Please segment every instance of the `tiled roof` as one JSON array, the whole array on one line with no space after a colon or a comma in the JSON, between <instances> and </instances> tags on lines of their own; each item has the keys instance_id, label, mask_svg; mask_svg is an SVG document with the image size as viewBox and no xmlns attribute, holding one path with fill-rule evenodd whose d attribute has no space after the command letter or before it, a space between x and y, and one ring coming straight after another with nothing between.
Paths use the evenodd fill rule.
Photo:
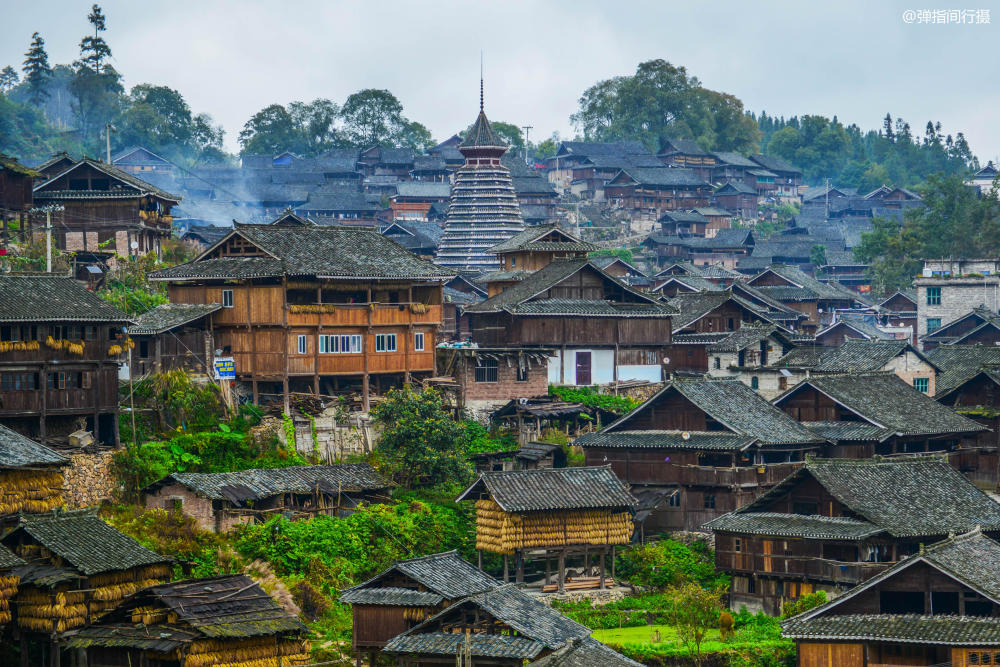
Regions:
<instances>
[{"instance_id":1,"label":"tiled roof","mask_svg":"<svg viewBox=\"0 0 1000 667\"><path fill-rule=\"evenodd\" d=\"M574 445L585 447L644 449L681 449L721 451L742 451L757 441L753 437L727 432L697 432L657 430L645 431L631 431L593 432L582 435L574 441Z\"/></svg>"},{"instance_id":2,"label":"tiled roof","mask_svg":"<svg viewBox=\"0 0 1000 667\"><path fill-rule=\"evenodd\" d=\"M707 352L737 352L750 346L758 344L776 331L777 327L771 324L756 325L744 323L740 328L724 339L707 347Z\"/></svg>"},{"instance_id":3,"label":"tiled roof","mask_svg":"<svg viewBox=\"0 0 1000 667\"><path fill-rule=\"evenodd\" d=\"M793 618L782 622L782 636L803 640L866 641L886 641L953 646L1000 646L1000 618L945 615L938 616L861 614L857 615L834 615L808 619Z\"/></svg>"},{"instance_id":4,"label":"tiled roof","mask_svg":"<svg viewBox=\"0 0 1000 667\"><path fill-rule=\"evenodd\" d=\"M623 303L592 299L561 299L547 299L531 300L505 308L509 313L521 315L575 316L635 318L663 318L671 313L664 305L656 303Z\"/></svg>"},{"instance_id":5,"label":"tiled roof","mask_svg":"<svg viewBox=\"0 0 1000 667\"><path fill-rule=\"evenodd\" d=\"M936 379L936 395L940 396L956 388L975 375L983 367L1000 365L1000 346L978 345L942 345L927 353L927 357L941 370Z\"/></svg>"},{"instance_id":6,"label":"tiled roof","mask_svg":"<svg viewBox=\"0 0 1000 667\"><path fill-rule=\"evenodd\" d=\"M25 565L25 562L4 546L0 545L0 572L4 572L13 568Z\"/></svg>"},{"instance_id":7,"label":"tiled roof","mask_svg":"<svg viewBox=\"0 0 1000 667\"><path fill-rule=\"evenodd\" d=\"M722 425L738 435L754 437L762 444L792 444L819 443L821 439L741 382L734 379L720 380L699 379L673 381L633 411L604 428L602 432L627 430L629 419L655 406L659 398L670 392L677 392Z\"/></svg>"},{"instance_id":8,"label":"tiled roof","mask_svg":"<svg viewBox=\"0 0 1000 667\"><path fill-rule=\"evenodd\" d=\"M522 638L532 640L550 649L560 648L566 641L589 636L590 629L572 620L555 610L521 591L513 583L474 595L454 604L403 634L411 636L421 634L424 628L433 627L437 620L469 608L478 608L485 611L495 619L515 630Z\"/></svg>"},{"instance_id":9,"label":"tiled roof","mask_svg":"<svg viewBox=\"0 0 1000 667\"><path fill-rule=\"evenodd\" d=\"M69 460L53 450L0 424L0 468L17 468L31 466L64 465L68 464Z\"/></svg>"},{"instance_id":10,"label":"tiled roof","mask_svg":"<svg viewBox=\"0 0 1000 667\"><path fill-rule=\"evenodd\" d=\"M692 324L705 315L714 310L734 297L730 291L715 291L711 292L699 292L678 294L667 303L678 311L672 318L673 331L677 332Z\"/></svg>"},{"instance_id":11,"label":"tiled roof","mask_svg":"<svg viewBox=\"0 0 1000 667\"><path fill-rule=\"evenodd\" d=\"M578 467L516 471L485 472L456 499L460 501L488 497L495 501L505 512L517 512L601 508L629 508L637 502L611 470L610 466L595 467Z\"/></svg>"},{"instance_id":12,"label":"tiled roof","mask_svg":"<svg viewBox=\"0 0 1000 667\"><path fill-rule=\"evenodd\" d=\"M124 183L135 191L133 196L150 195L172 202L179 202L181 198L163 190L129 173L103 162L84 157L66 170L49 180L34 187L34 195L36 199L51 198L57 198L66 192L44 190L50 183L82 166L87 165ZM115 190L107 191L88 190L86 191L75 191L87 197L106 193L113 194Z\"/></svg>"},{"instance_id":13,"label":"tiled roof","mask_svg":"<svg viewBox=\"0 0 1000 667\"><path fill-rule=\"evenodd\" d=\"M828 352L829 348L818 346L803 345L805 346L793 348L788 353L769 364L769 367L776 368L812 368L817 364L824 354Z\"/></svg>"},{"instance_id":14,"label":"tiled roof","mask_svg":"<svg viewBox=\"0 0 1000 667\"><path fill-rule=\"evenodd\" d=\"M863 372L881 370L893 359L907 352L913 353L920 359L924 359L923 355L909 344L907 340L878 340L848 339L840 347L832 349L823 356L820 362L814 369L818 372Z\"/></svg>"},{"instance_id":15,"label":"tiled roof","mask_svg":"<svg viewBox=\"0 0 1000 667\"><path fill-rule=\"evenodd\" d=\"M709 219L701 214L694 211L668 211L659 218L659 222L679 222L702 223L707 223Z\"/></svg>"},{"instance_id":16,"label":"tiled roof","mask_svg":"<svg viewBox=\"0 0 1000 667\"><path fill-rule=\"evenodd\" d=\"M853 513L896 537L930 537L970 530L980 525L984 530L1000 530L1000 505L979 489L945 461L937 456L888 460L872 459L809 459L804 466L756 500L736 511L741 514L749 514L766 507L772 500L783 496L791 486L807 476L812 476L835 498Z\"/></svg>"},{"instance_id":17,"label":"tiled roof","mask_svg":"<svg viewBox=\"0 0 1000 667\"><path fill-rule=\"evenodd\" d=\"M522 176L513 176L512 181L516 194L524 196L535 195L550 195L554 198L556 193L552 185L544 178L537 176L532 176L528 177Z\"/></svg>"},{"instance_id":18,"label":"tiled roof","mask_svg":"<svg viewBox=\"0 0 1000 667\"><path fill-rule=\"evenodd\" d=\"M17 527L3 539L8 544L11 537L22 531L85 576L116 570L123 570L146 565L168 563L172 560L150 551L131 538L120 532L98 517L94 508L34 515L22 515Z\"/></svg>"},{"instance_id":19,"label":"tiled roof","mask_svg":"<svg viewBox=\"0 0 1000 667\"><path fill-rule=\"evenodd\" d=\"M681 275L668 275L665 281L661 283L657 290L658 292L664 286L673 283L678 283L687 287L697 292L725 292L727 288L712 282L701 276L695 275L679 274Z\"/></svg>"},{"instance_id":20,"label":"tiled roof","mask_svg":"<svg viewBox=\"0 0 1000 667\"><path fill-rule=\"evenodd\" d=\"M467 132L461 144L459 144L459 149L466 148L493 147L498 148L506 148L509 146L495 132L482 109L481 109L471 128Z\"/></svg>"},{"instance_id":21,"label":"tiled roof","mask_svg":"<svg viewBox=\"0 0 1000 667\"><path fill-rule=\"evenodd\" d=\"M626 174L636 183L642 185L669 187L709 187L711 186L692 169L686 168L652 168L634 167L628 166L621 171Z\"/></svg>"},{"instance_id":22,"label":"tiled roof","mask_svg":"<svg viewBox=\"0 0 1000 667\"><path fill-rule=\"evenodd\" d=\"M49 322L54 321L124 323L130 319L126 315L70 277L50 275L34 275L0 274L0 322Z\"/></svg>"},{"instance_id":23,"label":"tiled roof","mask_svg":"<svg viewBox=\"0 0 1000 667\"><path fill-rule=\"evenodd\" d=\"M436 606L444 600L443 596L434 593L399 587L370 587L349 589L341 596L339 601L343 603L382 606L404 606L409 607Z\"/></svg>"},{"instance_id":24,"label":"tiled roof","mask_svg":"<svg viewBox=\"0 0 1000 667\"><path fill-rule=\"evenodd\" d=\"M733 152L714 151L710 154L715 157L720 163L728 165L747 167L759 167L758 164L737 153Z\"/></svg>"},{"instance_id":25,"label":"tiled roof","mask_svg":"<svg viewBox=\"0 0 1000 667\"><path fill-rule=\"evenodd\" d=\"M828 540L861 540L883 532L881 528L867 521L844 517L832 517L771 512L749 512L745 513L733 512L714 519L703 526L708 530L770 536Z\"/></svg>"},{"instance_id":26,"label":"tiled roof","mask_svg":"<svg viewBox=\"0 0 1000 667\"><path fill-rule=\"evenodd\" d=\"M868 441L881 442L893 434L892 430L861 421L803 421L802 424L818 435L833 441Z\"/></svg>"},{"instance_id":27,"label":"tiled roof","mask_svg":"<svg viewBox=\"0 0 1000 667\"><path fill-rule=\"evenodd\" d=\"M664 149L660 151L660 155L667 155L676 152L691 155L705 156L709 154L702 149L695 140L681 139L669 139L664 142Z\"/></svg>"},{"instance_id":28,"label":"tiled roof","mask_svg":"<svg viewBox=\"0 0 1000 667\"><path fill-rule=\"evenodd\" d=\"M549 224L530 227L509 239L490 248L489 252L497 253L521 250L543 249L548 250L558 250L563 249L586 252L596 250L597 246L580 240L568 233L560 229L557 225ZM560 241L550 241L539 243L538 239L554 232L560 237ZM544 243L544 248L538 247Z\"/></svg>"},{"instance_id":29,"label":"tiled roof","mask_svg":"<svg viewBox=\"0 0 1000 667\"><path fill-rule=\"evenodd\" d=\"M175 473L155 483L157 487L169 481L174 481L206 497L216 500L227 500L241 504L249 500L258 500L285 493L313 493L317 489L327 494L346 493L381 490L395 486L392 482L381 475L368 463L346 463L331 465L299 466L265 469L253 469L234 472L212 473Z\"/></svg>"},{"instance_id":30,"label":"tiled roof","mask_svg":"<svg viewBox=\"0 0 1000 667\"><path fill-rule=\"evenodd\" d=\"M985 427L956 413L952 410L913 388L891 372L877 373L812 376L775 401L779 404L789 396L803 390L809 386L828 396L864 419L902 435L931 435L943 433L973 433L983 431Z\"/></svg>"},{"instance_id":31,"label":"tiled roof","mask_svg":"<svg viewBox=\"0 0 1000 667\"><path fill-rule=\"evenodd\" d=\"M396 185L397 196L404 197L433 198L446 199L450 197L451 189L450 183L427 182L416 181L412 182L402 182Z\"/></svg>"},{"instance_id":32,"label":"tiled roof","mask_svg":"<svg viewBox=\"0 0 1000 667\"><path fill-rule=\"evenodd\" d=\"M416 634L404 633L393 638L383 647L384 652L392 654L421 654L454 656L463 652L466 640L464 634L437 632ZM532 659L545 649L545 645L527 638L495 634L474 633L469 635L469 651L471 655L480 658L511 658L521 660Z\"/></svg>"},{"instance_id":33,"label":"tiled roof","mask_svg":"<svg viewBox=\"0 0 1000 667\"><path fill-rule=\"evenodd\" d=\"M346 279L394 278L398 279L443 278L449 275L444 269L417 257L393 241L373 230L334 226L292 227L261 225L238 225L232 233L242 237L270 255L265 257L231 257L204 259L205 255L191 262L158 271L150 275L151 280L168 281L198 279L219 279L249 277L311 276Z\"/></svg>"},{"instance_id":34,"label":"tiled roof","mask_svg":"<svg viewBox=\"0 0 1000 667\"><path fill-rule=\"evenodd\" d=\"M579 155L587 157L595 155L639 155L652 153L641 142L633 140L629 141L609 142L597 142L565 141L560 144L558 155L564 155L568 154Z\"/></svg>"},{"instance_id":35,"label":"tiled roof","mask_svg":"<svg viewBox=\"0 0 1000 667\"><path fill-rule=\"evenodd\" d=\"M137 317L134 324L127 330L130 335L145 335L161 333L196 320L221 309L221 304L178 304L168 303L157 307Z\"/></svg>"},{"instance_id":36,"label":"tiled roof","mask_svg":"<svg viewBox=\"0 0 1000 667\"><path fill-rule=\"evenodd\" d=\"M232 231L232 227L211 225L191 225L188 229L182 236L183 239L190 237L198 238L207 244L211 245L219 241Z\"/></svg>"},{"instance_id":37,"label":"tiled roof","mask_svg":"<svg viewBox=\"0 0 1000 667\"><path fill-rule=\"evenodd\" d=\"M856 334L868 339L885 340L893 340L890 334L885 333L873 325L859 318L843 318L817 333L817 337L823 336L829 332L838 328L849 328Z\"/></svg>"},{"instance_id":38,"label":"tiled roof","mask_svg":"<svg viewBox=\"0 0 1000 667\"><path fill-rule=\"evenodd\" d=\"M759 154L750 155L751 160L772 171L783 172L789 172L798 174L802 174L801 170L781 158L774 156L770 156Z\"/></svg>"},{"instance_id":39,"label":"tiled roof","mask_svg":"<svg viewBox=\"0 0 1000 667\"><path fill-rule=\"evenodd\" d=\"M838 290L813 278L797 268L787 265L773 264L762 273L771 272L804 289L815 294L816 298L835 299L844 299L845 295ZM759 275L751 278L750 283L757 279ZM763 289L761 286L756 289Z\"/></svg>"},{"instance_id":40,"label":"tiled roof","mask_svg":"<svg viewBox=\"0 0 1000 667\"><path fill-rule=\"evenodd\" d=\"M446 600L456 600L500 586L500 582L476 568L456 554L455 550L396 562L391 567L365 582L343 591L341 602L350 603L363 600L367 596L373 595L372 590L387 590L378 586L380 581L401 574Z\"/></svg>"},{"instance_id":41,"label":"tiled roof","mask_svg":"<svg viewBox=\"0 0 1000 667\"><path fill-rule=\"evenodd\" d=\"M593 667L597 666L606 667L641 667L641 664L618 653L606 645L592 638L588 637L570 641L558 650L538 660L529 663L529 667Z\"/></svg>"},{"instance_id":42,"label":"tiled roof","mask_svg":"<svg viewBox=\"0 0 1000 667\"><path fill-rule=\"evenodd\" d=\"M747 194L756 195L757 193L755 189L740 181L727 181L716 189L714 194L726 194L727 189L733 191L739 194Z\"/></svg>"}]
</instances>

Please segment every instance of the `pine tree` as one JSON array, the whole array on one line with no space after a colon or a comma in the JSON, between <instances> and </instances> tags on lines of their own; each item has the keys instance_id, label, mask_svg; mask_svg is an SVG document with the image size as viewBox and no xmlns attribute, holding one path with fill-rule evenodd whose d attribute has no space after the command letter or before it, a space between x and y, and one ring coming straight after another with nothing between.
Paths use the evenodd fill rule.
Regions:
<instances>
[{"instance_id":1,"label":"pine tree","mask_svg":"<svg viewBox=\"0 0 1000 667\"><path fill-rule=\"evenodd\" d=\"M41 106L50 95L47 84L53 73L49 65L47 52L44 47L44 39L35 31L29 49L25 54L26 59L23 63L23 70L29 93L29 102L36 106Z\"/></svg>"},{"instance_id":2,"label":"pine tree","mask_svg":"<svg viewBox=\"0 0 1000 667\"><path fill-rule=\"evenodd\" d=\"M0 91L7 91L16 86L20 79L20 78L17 72L12 66L8 65L2 70L0 70Z\"/></svg>"},{"instance_id":3,"label":"pine tree","mask_svg":"<svg viewBox=\"0 0 1000 667\"><path fill-rule=\"evenodd\" d=\"M112 56L110 48L100 34L106 30L106 19L99 5L94 4L87 20L94 26L94 35L84 37L80 43L81 57L79 63L88 67L96 73L100 73L103 60Z\"/></svg>"}]
</instances>

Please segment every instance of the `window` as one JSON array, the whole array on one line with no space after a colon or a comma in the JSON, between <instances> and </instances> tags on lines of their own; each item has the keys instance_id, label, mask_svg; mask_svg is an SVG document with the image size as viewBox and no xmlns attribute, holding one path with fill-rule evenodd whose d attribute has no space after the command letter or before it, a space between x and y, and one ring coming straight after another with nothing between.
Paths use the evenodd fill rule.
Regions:
<instances>
[{"instance_id":1,"label":"window","mask_svg":"<svg viewBox=\"0 0 1000 667\"><path fill-rule=\"evenodd\" d=\"M927 318L926 322L927 332L928 334L936 330L941 328L941 318Z\"/></svg>"},{"instance_id":2,"label":"window","mask_svg":"<svg viewBox=\"0 0 1000 667\"><path fill-rule=\"evenodd\" d=\"M234 308L233 289L223 289L222 292L222 304L224 308Z\"/></svg>"},{"instance_id":3,"label":"window","mask_svg":"<svg viewBox=\"0 0 1000 667\"><path fill-rule=\"evenodd\" d=\"M716 498L715 494L710 494L706 493L704 496L704 509L716 509Z\"/></svg>"},{"instance_id":4,"label":"window","mask_svg":"<svg viewBox=\"0 0 1000 667\"><path fill-rule=\"evenodd\" d=\"M375 352L395 352L397 349L396 338L396 334L377 334L375 344L376 348Z\"/></svg>"},{"instance_id":5,"label":"window","mask_svg":"<svg viewBox=\"0 0 1000 667\"><path fill-rule=\"evenodd\" d=\"M82 372L80 381L81 383L81 388L86 389L90 389L92 386L92 378L90 372Z\"/></svg>"},{"instance_id":6,"label":"window","mask_svg":"<svg viewBox=\"0 0 1000 667\"><path fill-rule=\"evenodd\" d=\"M914 378L913 383L914 388L918 391L922 393L929 393L929 378Z\"/></svg>"},{"instance_id":7,"label":"window","mask_svg":"<svg viewBox=\"0 0 1000 667\"><path fill-rule=\"evenodd\" d=\"M85 340L95 340L97 336L97 326L85 326Z\"/></svg>"},{"instance_id":8,"label":"window","mask_svg":"<svg viewBox=\"0 0 1000 667\"><path fill-rule=\"evenodd\" d=\"M741 552L742 550L742 539L738 537L734 538L734 551L737 552Z\"/></svg>"},{"instance_id":9,"label":"window","mask_svg":"<svg viewBox=\"0 0 1000 667\"><path fill-rule=\"evenodd\" d=\"M12 391L32 391L37 390L37 374L33 373L7 373L0 376L0 390L5 392Z\"/></svg>"},{"instance_id":10,"label":"window","mask_svg":"<svg viewBox=\"0 0 1000 667\"><path fill-rule=\"evenodd\" d=\"M717 356L715 357L714 358L714 368L717 369L721 369L721 357Z\"/></svg>"},{"instance_id":11,"label":"window","mask_svg":"<svg viewBox=\"0 0 1000 667\"><path fill-rule=\"evenodd\" d=\"M425 334L421 332L414 333L414 351L424 351L425 347Z\"/></svg>"},{"instance_id":12,"label":"window","mask_svg":"<svg viewBox=\"0 0 1000 667\"><path fill-rule=\"evenodd\" d=\"M926 293L926 305L941 305L941 287L928 287Z\"/></svg>"},{"instance_id":13,"label":"window","mask_svg":"<svg viewBox=\"0 0 1000 667\"><path fill-rule=\"evenodd\" d=\"M681 507L681 502L682 498L681 496L681 492L678 490L669 497L667 506L677 508Z\"/></svg>"},{"instance_id":14,"label":"window","mask_svg":"<svg viewBox=\"0 0 1000 667\"><path fill-rule=\"evenodd\" d=\"M788 378L785 376L780 376L778 379L778 386L781 391L787 390L788 386L788 381L787 383Z\"/></svg>"},{"instance_id":15,"label":"window","mask_svg":"<svg viewBox=\"0 0 1000 667\"><path fill-rule=\"evenodd\" d=\"M297 340L297 350L298 354L307 354L307 337L304 335L298 335Z\"/></svg>"},{"instance_id":16,"label":"window","mask_svg":"<svg viewBox=\"0 0 1000 667\"><path fill-rule=\"evenodd\" d=\"M346 353L360 353L362 349L361 335L320 335L318 343L319 345L319 353L323 354Z\"/></svg>"},{"instance_id":17,"label":"window","mask_svg":"<svg viewBox=\"0 0 1000 667\"><path fill-rule=\"evenodd\" d=\"M56 373L55 372L47 374L47 388L50 390L54 390L58 389L61 390L66 388L66 374L62 372Z\"/></svg>"},{"instance_id":18,"label":"window","mask_svg":"<svg viewBox=\"0 0 1000 667\"><path fill-rule=\"evenodd\" d=\"M475 382L483 382L494 383L498 381L498 366L497 362L494 358L493 360L479 360L475 368Z\"/></svg>"},{"instance_id":19,"label":"window","mask_svg":"<svg viewBox=\"0 0 1000 667\"><path fill-rule=\"evenodd\" d=\"M517 368L516 382L528 382L528 369L526 365L522 366L520 364Z\"/></svg>"},{"instance_id":20,"label":"window","mask_svg":"<svg viewBox=\"0 0 1000 667\"><path fill-rule=\"evenodd\" d=\"M751 378L751 383L750 385L752 390L758 390L759 388L759 378L755 376L754 376L752 377Z\"/></svg>"}]
</instances>

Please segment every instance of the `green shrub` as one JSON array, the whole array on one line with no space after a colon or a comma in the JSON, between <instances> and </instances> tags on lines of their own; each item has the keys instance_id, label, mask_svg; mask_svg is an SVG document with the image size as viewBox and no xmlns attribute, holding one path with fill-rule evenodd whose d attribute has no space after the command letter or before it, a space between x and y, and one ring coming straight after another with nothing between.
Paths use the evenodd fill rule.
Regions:
<instances>
[{"instance_id":1,"label":"green shrub","mask_svg":"<svg viewBox=\"0 0 1000 667\"><path fill-rule=\"evenodd\" d=\"M616 574L620 578L628 581L635 585L661 590L679 585L686 581L691 581L707 588L714 588L729 585L729 578L715 572L714 553L704 542L698 541L688 544L669 539L655 542L633 546L619 552L616 561Z\"/></svg>"},{"instance_id":2,"label":"green shrub","mask_svg":"<svg viewBox=\"0 0 1000 667\"><path fill-rule=\"evenodd\" d=\"M557 397L562 401L578 403L591 407L595 407L618 414L624 414L634 409L642 402L629 396L618 396L600 393L592 387L575 387L559 385L549 385L549 395Z\"/></svg>"},{"instance_id":3,"label":"green shrub","mask_svg":"<svg viewBox=\"0 0 1000 667\"><path fill-rule=\"evenodd\" d=\"M816 592L802 596L794 602L784 605L781 618L786 619L814 608L827 602L827 596L825 591L816 591Z\"/></svg>"}]
</instances>

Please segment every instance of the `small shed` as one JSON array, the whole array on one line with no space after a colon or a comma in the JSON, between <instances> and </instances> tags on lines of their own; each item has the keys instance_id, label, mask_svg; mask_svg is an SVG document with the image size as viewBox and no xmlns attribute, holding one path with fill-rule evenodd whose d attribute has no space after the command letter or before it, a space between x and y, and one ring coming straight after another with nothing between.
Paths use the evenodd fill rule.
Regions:
<instances>
[{"instance_id":1,"label":"small shed","mask_svg":"<svg viewBox=\"0 0 1000 667\"><path fill-rule=\"evenodd\" d=\"M377 503L389 501L394 483L380 474L369 463L349 463L333 465L297 466L269 469L255 469L223 473L175 473L158 481L144 489L144 503L147 508L179 509L196 520L203 529L224 532L240 524L269 519L279 513L293 518L313 516L317 514L343 515L352 512L360 502Z\"/></svg>"},{"instance_id":2,"label":"small shed","mask_svg":"<svg viewBox=\"0 0 1000 667\"><path fill-rule=\"evenodd\" d=\"M508 581L508 556L515 556L517 582L524 582L525 556L542 557L545 562L544 587L550 584L550 558L557 558L558 591L565 590L566 556L582 556L585 574L591 571L591 554L599 557L599 578L593 582L594 587L605 588L605 558L610 555L614 569L614 546L629 543L634 532L633 511L638 502L608 466L598 466L481 473L478 479L458 497L458 501L471 500L476 502L477 550L504 554L504 579Z\"/></svg>"},{"instance_id":3,"label":"small shed","mask_svg":"<svg viewBox=\"0 0 1000 667\"><path fill-rule=\"evenodd\" d=\"M516 450L495 452L476 453L469 458L475 462L477 472L501 471L506 470L527 470L545 468L559 468L566 467L567 463L566 455L560 445L534 441L525 444Z\"/></svg>"},{"instance_id":4,"label":"small shed","mask_svg":"<svg viewBox=\"0 0 1000 667\"><path fill-rule=\"evenodd\" d=\"M353 648L360 662L362 653L368 652L370 664L374 664L374 653L382 649L389 640L439 612L456 600L499 587L501 583L458 556L455 550L397 562L391 567L365 582L343 591L340 601L352 605L353 617Z\"/></svg>"},{"instance_id":5,"label":"small shed","mask_svg":"<svg viewBox=\"0 0 1000 667\"><path fill-rule=\"evenodd\" d=\"M459 664L504 667L520 667L525 661L544 656L561 648L569 641L589 637L590 630L509 584L459 600L422 623L392 639L385 647L385 653L397 656L397 664L403 667L418 667Z\"/></svg>"},{"instance_id":6,"label":"small shed","mask_svg":"<svg viewBox=\"0 0 1000 667\"><path fill-rule=\"evenodd\" d=\"M63 504L62 492L64 481L62 468L70 463L68 459L51 449L0 424L0 528L4 522L2 517L15 515L19 512L46 512Z\"/></svg>"},{"instance_id":7,"label":"small shed","mask_svg":"<svg viewBox=\"0 0 1000 667\"><path fill-rule=\"evenodd\" d=\"M574 402L562 401L555 397L541 396L533 398L520 398L511 400L491 413L491 419L511 429L516 429L519 442L528 443L541 436L545 428L559 428L572 438L578 437L582 433L615 421L619 415L603 409Z\"/></svg>"},{"instance_id":8,"label":"small shed","mask_svg":"<svg viewBox=\"0 0 1000 667\"><path fill-rule=\"evenodd\" d=\"M51 654L56 651L56 643L66 632L91 623L122 600L145 588L161 583L170 577L172 560L146 548L100 519L94 508L70 511L54 510L46 514L22 515L17 526L0 541L25 563L11 571L21 581L14 600L16 612L14 618L21 635L21 650L24 655L40 657L43 652Z\"/></svg>"},{"instance_id":9,"label":"small shed","mask_svg":"<svg viewBox=\"0 0 1000 667\"><path fill-rule=\"evenodd\" d=\"M135 342L136 346L131 358L131 371L134 377L181 368L204 374L210 374L210 362L214 348L211 318L211 314L221 309L222 305L217 303L195 304L168 303L157 307L138 317L135 324L128 328L128 334Z\"/></svg>"},{"instance_id":10,"label":"small shed","mask_svg":"<svg viewBox=\"0 0 1000 667\"><path fill-rule=\"evenodd\" d=\"M118 667L124 665L158 665L182 667L251 667L304 665L310 661L307 644L303 639L306 629L292 614L282 608L257 584L245 575L227 575L218 577L180 581L149 588L132 597L95 624L80 631L67 642L67 646L84 654L88 667Z\"/></svg>"}]
</instances>

